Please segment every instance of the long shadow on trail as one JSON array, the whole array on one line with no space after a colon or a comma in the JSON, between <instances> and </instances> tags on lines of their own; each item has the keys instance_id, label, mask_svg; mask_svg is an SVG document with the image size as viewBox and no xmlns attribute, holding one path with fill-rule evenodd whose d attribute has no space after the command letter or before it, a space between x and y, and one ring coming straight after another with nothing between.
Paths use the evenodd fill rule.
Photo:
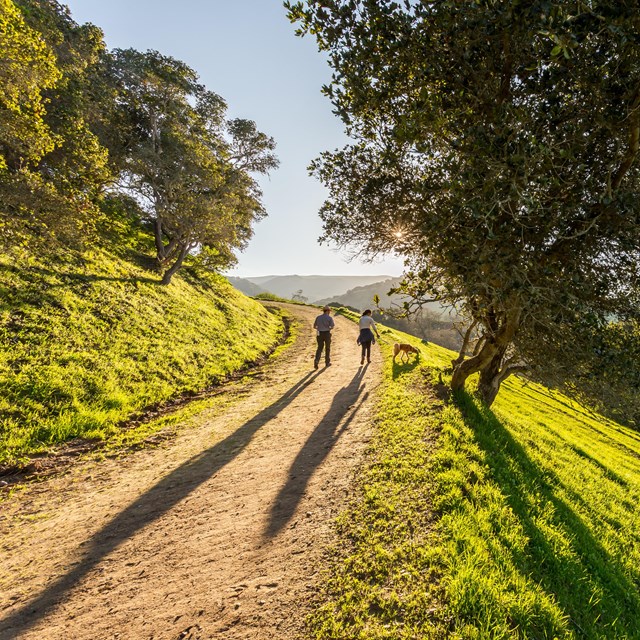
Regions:
<instances>
[{"instance_id":1,"label":"long shadow on trail","mask_svg":"<svg viewBox=\"0 0 640 640\"><path fill-rule=\"evenodd\" d=\"M72 570L50 583L42 593L13 612L0 623L0 637L15 637L32 627L50 611L64 600L69 591L73 588L110 553L142 529L159 518L230 462L248 445L257 431L277 415L313 382L324 370L308 373L276 401L264 409L219 443L193 457L172 471L113 519L87 542L88 547L82 560Z\"/></svg>"},{"instance_id":2,"label":"long shadow on trail","mask_svg":"<svg viewBox=\"0 0 640 640\"><path fill-rule=\"evenodd\" d=\"M640 627L640 593L616 557L609 552L598 539L595 532L561 495L563 491L570 495L572 491L566 487L550 465L541 466L533 460L495 414L489 408L479 408L467 394L461 392L456 399L467 423L475 434L477 443L485 452L491 476L500 488L529 541L526 550L511 549L512 561L521 574L540 586L557 602L572 625L577 637L598 638L636 638ZM559 553L549 532L539 526L531 503L541 499L544 508L553 510L553 524L571 544L570 552ZM552 626L541 610L538 615L517 621L523 637L551 637L545 634Z\"/></svg>"},{"instance_id":3,"label":"long shadow on trail","mask_svg":"<svg viewBox=\"0 0 640 640\"><path fill-rule=\"evenodd\" d=\"M278 494L272 506L268 524L264 534L265 538L275 537L291 519L305 491L310 479L329 453L341 435L348 427L367 398L369 392L363 393L365 386L362 382L368 366L360 368L350 383L336 393L328 410L311 434L297 455L290 468L287 481Z\"/></svg>"}]
</instances>

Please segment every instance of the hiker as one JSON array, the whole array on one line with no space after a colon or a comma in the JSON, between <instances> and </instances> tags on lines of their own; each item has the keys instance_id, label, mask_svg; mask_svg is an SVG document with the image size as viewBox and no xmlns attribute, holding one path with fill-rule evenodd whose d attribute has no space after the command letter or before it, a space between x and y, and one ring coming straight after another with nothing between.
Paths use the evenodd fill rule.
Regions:
<instances>
[{"instance_id":1,"label":"hiker","mask_svg":"<svg viewBox=\"0 0 640 640\"><path fill-rule=\"evenodd\" d=\"M331 340L331 331L335 326L334 321L330 314L330 307L324 306L322 314L315 319L313 327L317 332L317 349L314 360L314 369L318 369L320 359L324 348L325 356L325 367L331 366L330 356Z\"/></svg>"},{"instance_id":2,"label":"hiker","mask_svg":"<svg viewBox=\"0 0 640 640\"><path fill-rule=\"evenodd\" d=\"M374 331L379 340L380 337L375 323L372 317L372 313L370 309L366 309L363 313L359 321L359 325L360 333L357 342L362 347L361 360L360 364L363 365L366 357L367 363L371 363L371 346L374 341Z\"/></svg>"}]
</instances>

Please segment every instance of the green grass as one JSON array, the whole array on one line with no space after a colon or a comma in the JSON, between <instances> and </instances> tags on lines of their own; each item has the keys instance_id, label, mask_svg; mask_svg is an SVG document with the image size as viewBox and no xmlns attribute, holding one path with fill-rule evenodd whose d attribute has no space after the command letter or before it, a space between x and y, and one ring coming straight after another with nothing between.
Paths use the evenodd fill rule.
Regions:
<instances>
[{"instance_id":1,"label":"green grass","mask_svg":"<svg viewBox=\"0 0 640 640\"><path fill-rule=\"evenodd\" d=\"M211 393L199 394L203 397L195 397L171 410L137 425L132 429L120 429L110 436L97 453L98 457L126 452L133 447L147 446L151 443L161 442L172 437L178 428L182 429L186 426L196 426L211 418L212 413L219 414L233 404L237 400L236 388L240 388L242 394L247 393L247 386L254 372L250 370L225 384L224 390L214 388ZM299 323L296 318L282 313L288 324L288 334L285 340L279 343L269 357L276 358L294 343L299 333Z\"/></svg>"},{"instance_id":2,"label":"green grass","mask_svg":"<svg viewBox=\"0 0 640 640\"><path fill-rule=\"evenodd\" d=\"M169 287L158 286L154 274L131 261L101 248L81 254L70 252L45 261L25 253L18 260L0 257L0 464L12 464L24 457L73 438L104 439L118 433L118 424L149 406L159 405L179 395L196 392L221 380L275 345L282 332L282 320L259 304L234 290L223 277L178 275Z\"/></svg>"},{"instance_id":3,"label":"green grass","mask_svg":"<svg viewBox=\"0 0 640 640\"><path fill-rule=\"evenodd\" d=\"M435 397L437 375L450 363L451 353L434 345L425 345L406 335L385 330L382 340L387 362L369 463L359 478L359 495L339 521L340 550L335 553L319 608L309 621L313 637L326 639L509 638L551 639L556 638L640 638L640 435L589 412L562 395L516 378L508 380L490 411L466 393L444 402ZM390 344L397 339L421 347L420 363L392 364L389 357Z\"/></svg>"}]
</instances>

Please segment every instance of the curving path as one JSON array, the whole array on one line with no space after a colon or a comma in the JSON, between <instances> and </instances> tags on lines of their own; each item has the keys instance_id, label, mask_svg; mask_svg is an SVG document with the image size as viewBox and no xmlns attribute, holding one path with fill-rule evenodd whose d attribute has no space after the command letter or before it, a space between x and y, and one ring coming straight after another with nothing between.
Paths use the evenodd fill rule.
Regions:
<instances>
[{"instance_id":1,"label":"curving path","mask_svg":"<svg viewBox=\"0 0 640 640\"><path fill-rule=\"evenodd\" d=\"M20 489L0 506L0 639L113 639L303 639L305 619L321 578L322 551L333 542L332 520L348 499L354 470L361 461L369 438L373 395L380 378L380 352L374 348L372 365L359 367L355 325L338 316L333 341L333 367L313 371L312 361L315 345L311 324L318 310L294 305L287 307L300 319L299 338L285 353L266 364L255 378L229 388L229 402L198 417L198 426L178 431L177 437L157 448L140 451L119 460L80 463L65 475Z\"/></svg>"}]
</instances>

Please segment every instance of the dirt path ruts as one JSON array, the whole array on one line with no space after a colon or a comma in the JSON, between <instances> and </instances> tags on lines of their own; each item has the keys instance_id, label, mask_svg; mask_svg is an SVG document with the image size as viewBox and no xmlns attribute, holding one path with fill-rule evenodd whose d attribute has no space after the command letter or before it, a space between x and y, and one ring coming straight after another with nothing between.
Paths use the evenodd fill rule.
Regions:
<instances>
[{"instance_id":1,"label":"dirt path ruts","mask_svg":"<svg viewBox=\"0 0 640 640\"><path fill-rule=\"evenodd\" d=\"M251 383L223 412L207 417L198 428L182 431L169 445L132 454L125 459L79 464L71 473L20 490L1 507L2 555L0 562L0 638L61 639L198 639L213 638L290 639L304 637L304 620L318 581L321 552L332 540L331 520L345 503L355 467L360 463L369 435L373 391L379 380L379 352L375 349L371 366L359 367L355 325L338 316L334 333L332 367L312 371L314 343L311 325L316 309L290 306L302 323L298 340L285 353L264 366L262 379Z\"/></svg>"}]
</instances>

